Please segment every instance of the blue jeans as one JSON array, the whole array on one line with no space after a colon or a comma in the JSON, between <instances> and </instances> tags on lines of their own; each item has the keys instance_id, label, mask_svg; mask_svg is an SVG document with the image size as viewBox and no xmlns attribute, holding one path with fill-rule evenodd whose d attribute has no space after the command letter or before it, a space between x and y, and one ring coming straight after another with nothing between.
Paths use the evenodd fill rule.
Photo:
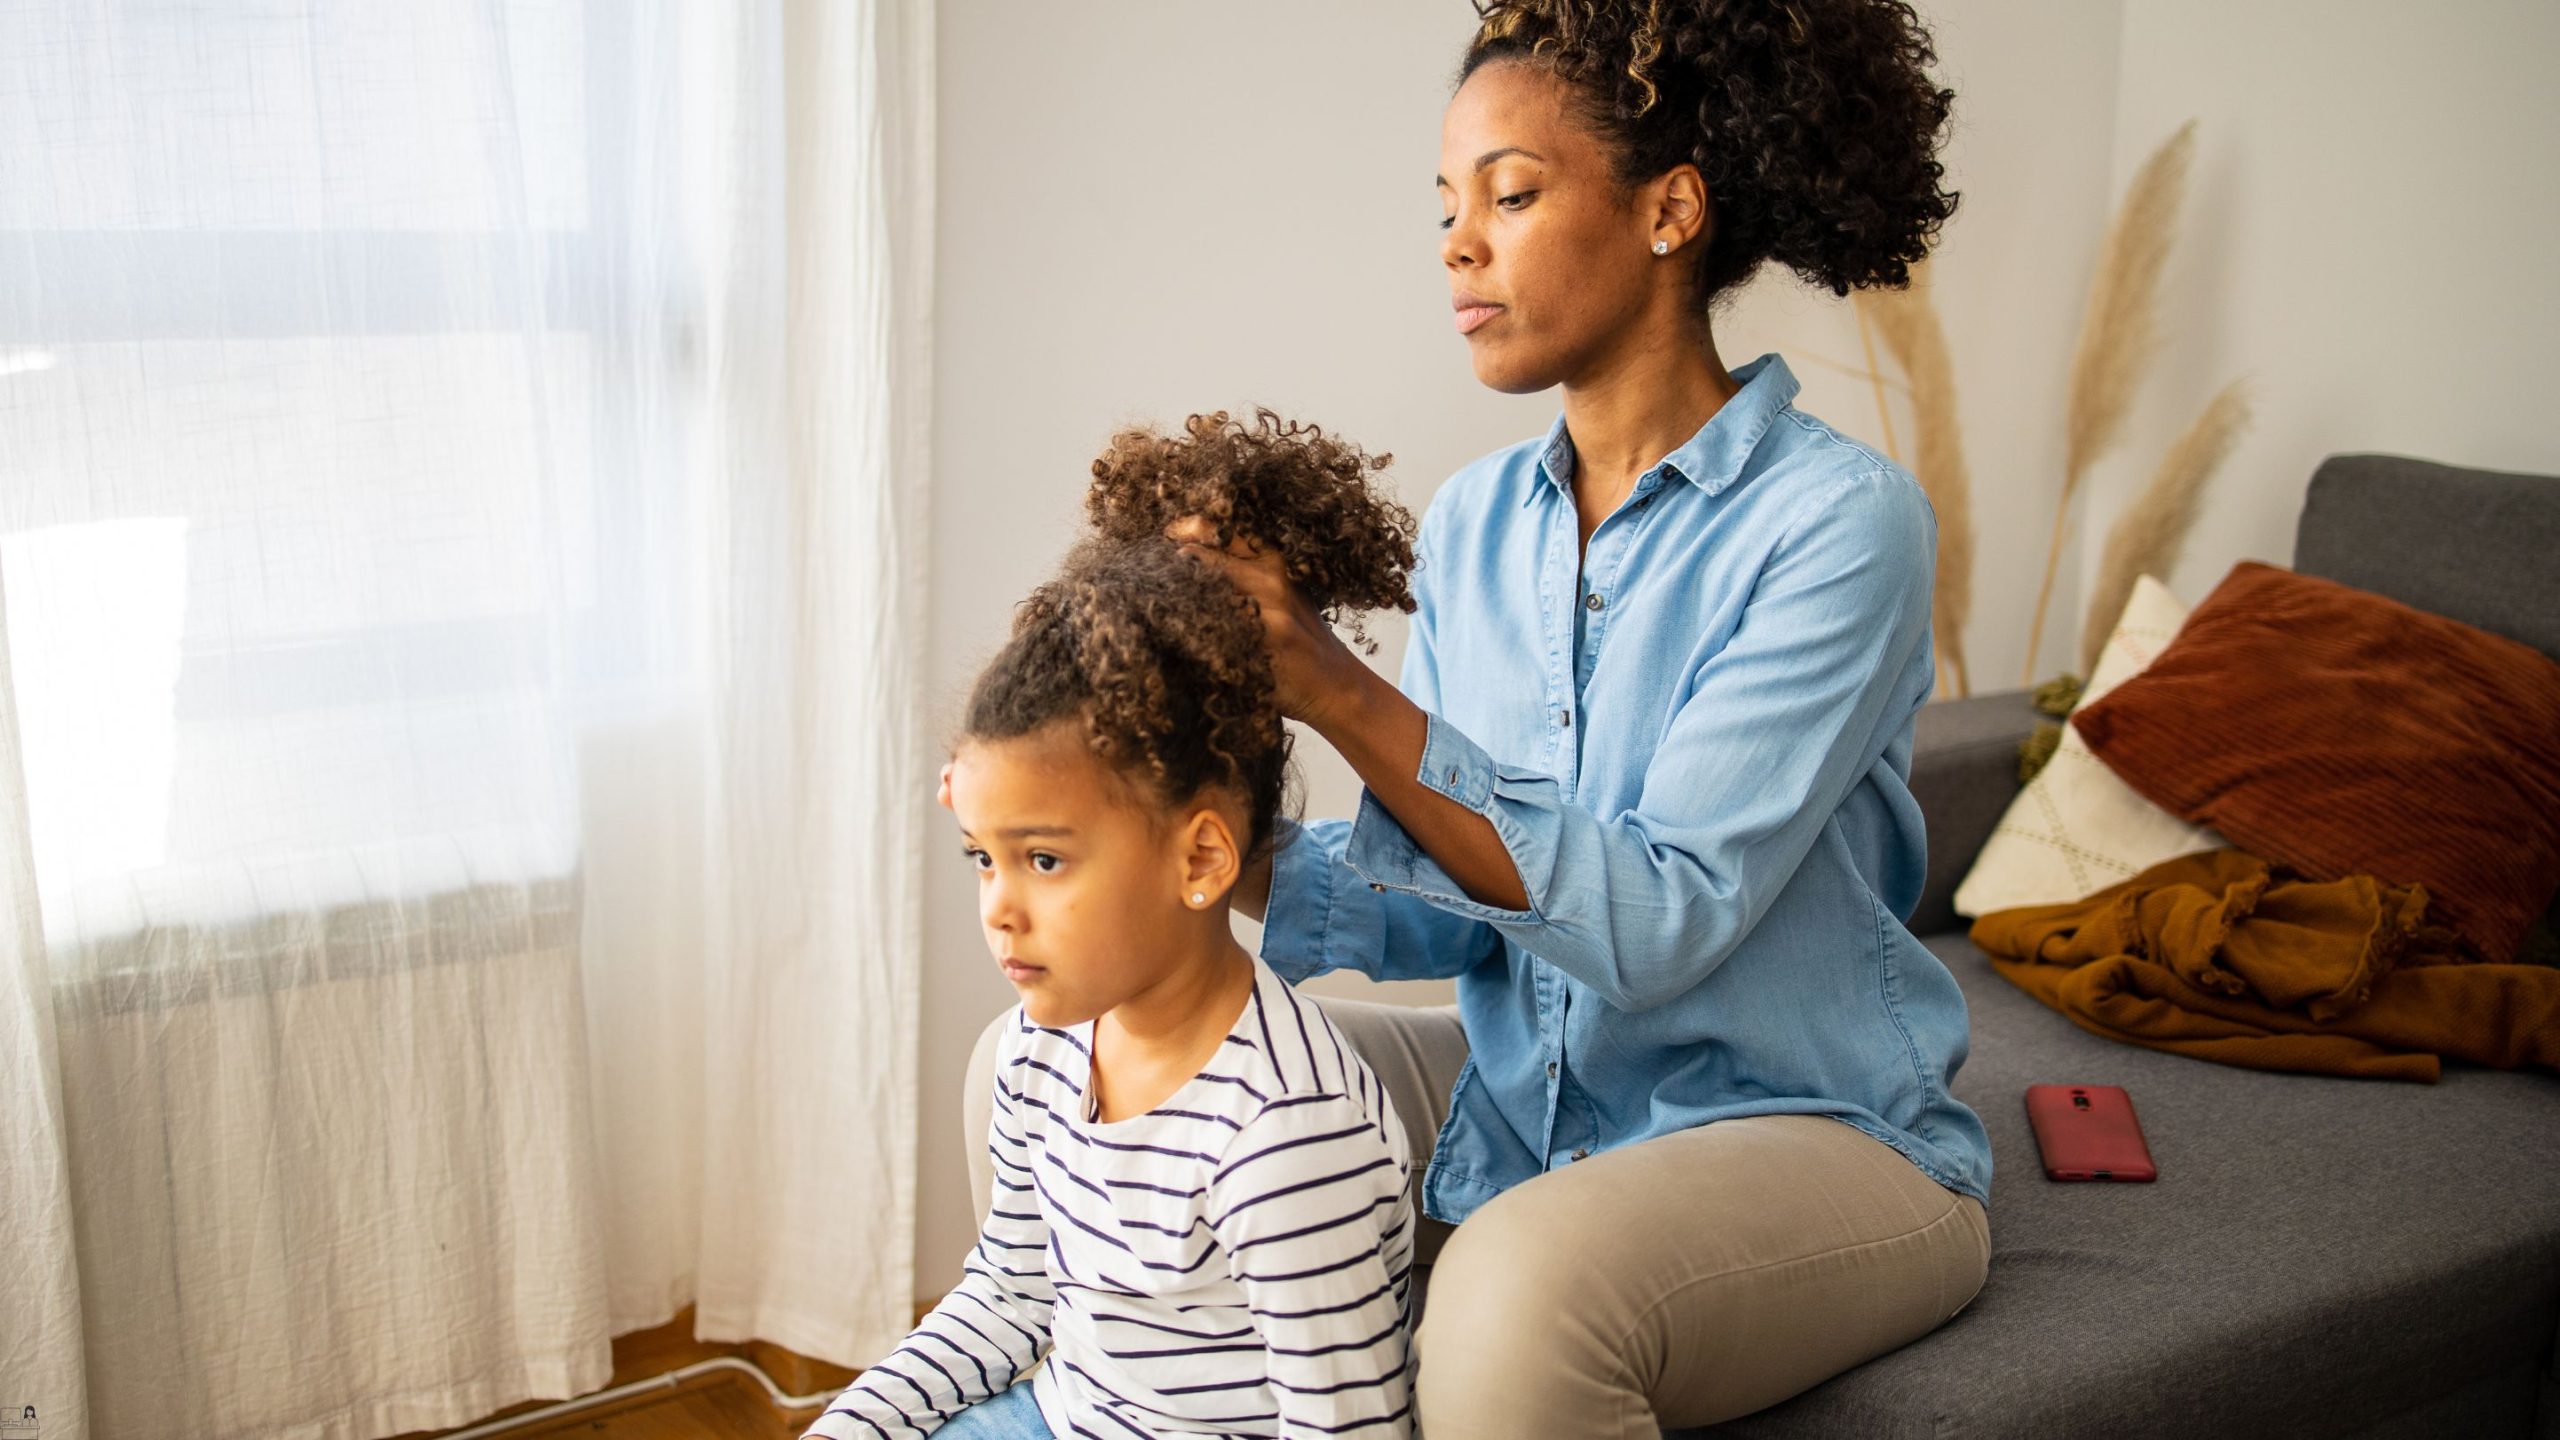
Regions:
<instances>
[{"instance_id":1,"label":"blue jeans","mask_svg":"<svg viewBox=\"0 0 2560 1440\"><path fill-rule=\"evenodd\" d=\"M934 1432L935 1440L1055 1440L1033 1397L1031 1379L1023 1379L1008 1389L955 1415L952 1420Z\"/></svg>"}]
</instances>

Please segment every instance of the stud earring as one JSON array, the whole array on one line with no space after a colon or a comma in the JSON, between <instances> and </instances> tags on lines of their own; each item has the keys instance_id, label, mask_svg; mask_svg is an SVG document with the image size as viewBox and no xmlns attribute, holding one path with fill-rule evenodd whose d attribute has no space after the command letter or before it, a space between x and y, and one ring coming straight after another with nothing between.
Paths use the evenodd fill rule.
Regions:
<instances>
[{"instance_id":1,"label":"stud earring","mask_svg":"<svg viewBox=\"0 0 2560 1440\"><path fill-rule=\"evenodd\" d=\"M1669 248L1668 241L1657 239L1652 244L1652 253L1658 256L1667 254Z\"/></svg>"},{"instance_id":2,"label":"stud earring","mask_svg":"<svg viewBox=\"0 0 2560 1440\"><path fill-rule=\"evenodd\" d=\"M1192 904L1196 906L1205 904L1207 899L1205 893L1194 891L1190 898Z\"/></svg>"}]
</instances>

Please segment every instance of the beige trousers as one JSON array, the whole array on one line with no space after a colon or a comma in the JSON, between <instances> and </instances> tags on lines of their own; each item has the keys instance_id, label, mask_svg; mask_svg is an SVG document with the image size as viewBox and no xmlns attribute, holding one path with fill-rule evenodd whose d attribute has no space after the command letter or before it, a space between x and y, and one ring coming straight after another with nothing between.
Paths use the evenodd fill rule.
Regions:
<instances>
[{"instance_id":1,"label":"beige trousers","mask_svg":"<svg viewBox=\"0 0 2560 1440\"><path fill-rule=\"evenodd\" d=\"M1987 1276L1990 1234L1983 1205L1940 1186L1886 1144L1826 1116L1786 1115L1724 1120L1603 1153L1513 1186L1456 1227L1421 1217L1415 1259L1424 1266L1418 1376L1421 1427L1442 1440L1657 1440L1661 1429L1710 1424L1767 1407L1929 1332L1970 1302ZM1468 1046L1455 1007L1419 1008L1316 997L1387 1090L1411 1137L1417 1217L1420 1183ZM983 1216L994 1188L985 1139L997 1028L989 1026L972 1061L964 1105L974 1194Z\"/></svg>"}]
</instances>

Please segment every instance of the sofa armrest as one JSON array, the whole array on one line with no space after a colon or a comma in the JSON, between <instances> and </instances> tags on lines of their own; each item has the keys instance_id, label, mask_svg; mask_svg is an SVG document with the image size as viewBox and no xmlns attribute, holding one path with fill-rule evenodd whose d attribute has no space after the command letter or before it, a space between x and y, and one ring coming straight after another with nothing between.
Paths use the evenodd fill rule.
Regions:
<instances>
[{"instance_id":1,"label":"sofa armrest","mask_svg":"<svg viewBox=\"0 0 2560 1440\"><path fill-rule=\"evenodd\" d=\"M1921 898L1906 925L1923 937L1966 927L1952 909L1952 895L2018 791L2018 747L2046 717L2034 708L2028 690L2011 690L1925 704L1916 716L1909 786L1925 817L1927 842L1926 880Z\"/></svg>"}]
</instances>

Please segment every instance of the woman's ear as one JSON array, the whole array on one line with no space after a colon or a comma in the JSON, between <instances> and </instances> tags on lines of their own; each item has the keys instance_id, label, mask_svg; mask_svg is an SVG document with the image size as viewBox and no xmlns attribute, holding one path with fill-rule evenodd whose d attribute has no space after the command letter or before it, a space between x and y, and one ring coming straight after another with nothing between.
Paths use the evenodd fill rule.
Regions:
<instances>
[{"instance_id":1,"label":"woman's ear","mask_svg":"<svg viewBox=\"0 0 2560 1440\"><path fill-rule=\"evenodd\" d=\"M1683 163L1655 179L1651 186L1653 239L1667 242L1674 252L1693 242L1712 238L1712 202L1700 171L1692 164Z\"/></svg>"},{"instance_id":2,"label":"woman's ear","mask_svg":"<svg viewBox=\"0 0 2560 1440\"><path fill-rule=\"evenodd\" d=\"M1196 802L1177 830L1177 853L1180 902L1188 909L1204 909L1223 900L1241 875L1243 856L1235 828L1221 806L1206 798Z\"/></svg>"}]
</instances>

